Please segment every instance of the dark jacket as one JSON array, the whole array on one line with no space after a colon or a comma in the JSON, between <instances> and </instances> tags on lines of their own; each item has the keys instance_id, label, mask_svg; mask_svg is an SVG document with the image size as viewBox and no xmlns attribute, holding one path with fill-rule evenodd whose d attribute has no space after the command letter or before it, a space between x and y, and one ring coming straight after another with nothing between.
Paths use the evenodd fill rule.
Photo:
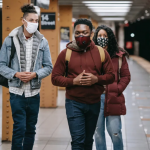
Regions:
<instances>
[{"instance_id":1,"label":"dark jacket","mask_svg":"<svg viewBox=\"0 0 150 150\"><path fill-rule=\"evenodd\" d=\"M68 78L64 77L66 68L65 60L66 54L66 49L61 52L58 57L56 63L52 72L52 83L56 86L66 87L66 98L69 99L77 101L83 103L91 104L96 103L100 101L100 96L103 92L104 90L103 85L106 85L114 82L114 73L112 64L111 59L108 53L105 50L105 61L102 66L99 52L93 41L92 40L90 44L85 51L80 50L75 41L68 43L67 48L72 49L72 53L70 61L68 67ZM86 73L91 73L98 77L98 83L91 86L74 86L73 83L73 79L77 77L79 74L83 72L84 69ZM102 74L102 69L104 73L104 75L100 75Z\"/></svg>"},{"instance_id":2,"label":"dark jacket","mask_svg":"<svg viewBox=\"0 0 150 150\"><path fill-rule=\"evenodd\" d=\"M105 104L105 108L104 113L105 111L105 116L116 115L125 115L126 113L125 99L123 93L123 92L129 83L130 81L130 72L129 70L127 61L125 55L126 57L127 53L125 50L121 50L113 57L112 58L112 62L114 67L115 75L115 79L114 83L110 84L106 86L106 93ZM119 57L123 58L122 59L122 66L120 70L120 81L119 78Z\"/></svg>"}]
</instances>

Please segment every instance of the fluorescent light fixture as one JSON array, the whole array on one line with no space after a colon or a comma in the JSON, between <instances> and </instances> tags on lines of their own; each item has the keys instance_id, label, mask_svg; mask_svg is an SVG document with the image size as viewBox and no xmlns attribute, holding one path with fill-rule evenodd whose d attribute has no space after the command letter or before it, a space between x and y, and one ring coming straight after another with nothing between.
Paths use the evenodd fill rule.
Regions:
<instances>
[{"instance_id":1,"label":"fluorescent light fixture","mask_svg":"<svg viewBox=\"0 0 150 150\"><path fill-rule=\"evenodd\" d=\"M133 5L131 4L84 4L88 7L131 7Z\"/></svg>"},{"instance_id":2,"label":"fluorescent light fixture","mask_svg":"<svg viewBox=\"0 0 150 150\"><path fill-rule=\"evenodd\" d=\"M118 21L125 20L125 18L123 17L103 17L102 20L107 21Z\"/></svg>"},{"instance_id":3,"label":"fluorescent light fixture","mask_svg":"<svg viewBox=\"0 0 150 150\"><path fill-rule=\"evenodd\" d=\"M92 4L96 4L94 3L99 4L103 4L104 2L104 4L108 3L109 5L109 3L118 4L130 4L134 2L130 1L82 1L82 3L87 4L91 3Z\"/></svg>"},{"instance_id":4,"label":"fluorescent light fixture","mask_svg":"<svg viewBox=\"0 0 150 150\"><path fill-rule=\"evenodd\" d=\"M108 9L115 10L113 9L118 10L129 10L131 8L129 7L87 7L94 10L97 9L102 9L100 10L104 9Z\"/></svg>"},{"instance_id":5,"label":"fluorescent light fixture","mask_svg":"<svg viewBox=\"0 0 150 150\"><path fill-rule=\"evenodd\" d=\"M94 12L98 12L96 13L100 12L98 13L103 12L107 12L105 13L110 12L114 13L117 12L121 12L124 13L122 12L126 13L130 10L123 10L119 9L121 10L117 10L105 9L104 10L98 9L93 10L95 9L90 9Z\"/></svg>"},{"instance_id":6,"label":"fluorescent light fixture","mask_svg":"<svg viewBox=\"0 0 150 150\"><path fill-rule=\"evenodd\" d=\"M109 12L111 13L104 12L100 12L102 13L95 13L99 16L124 16L128 13L126 12L121 12L123 13L118 12L120 13L114 12Z\"/></svg>"}]
</instances>

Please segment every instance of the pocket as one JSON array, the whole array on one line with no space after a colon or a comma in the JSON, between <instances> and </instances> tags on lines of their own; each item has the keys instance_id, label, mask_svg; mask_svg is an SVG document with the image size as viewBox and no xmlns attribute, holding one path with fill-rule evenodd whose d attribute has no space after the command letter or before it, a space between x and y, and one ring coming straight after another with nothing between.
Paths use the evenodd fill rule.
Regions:
<instances>
[{"instance_id":1,"label":"pocket","mask_svg":"<svg viewBox=\"0 0 150 150\"><path fill-rule=\"evenodd\" d=\"M74 112L73 105L73 101L68 99L67 98L65 103L66 111L67 118L71 118L74 117Z\"/></svg>"},{"instance_id":2,"label":"pocket","mask_svg":"<svg viewBox=\"0 0 150 150\"><path fill-rule=\"evenodd\" d=\"M39 51L38 58L41 63L43 59L43 55L44 49L39 49Z\"/></svg>"},{"instance_id":3,"label":"pocket","mask_svg":"<svg viewBox=\"0 0 150 150\"><path fill-rule=\"evenodd\" d=\"M125 103L125 99L123 94L116 96L112 94L108 94L107 99L107 103L110 104L120 104Z\"/></svg>"}]
</instances>

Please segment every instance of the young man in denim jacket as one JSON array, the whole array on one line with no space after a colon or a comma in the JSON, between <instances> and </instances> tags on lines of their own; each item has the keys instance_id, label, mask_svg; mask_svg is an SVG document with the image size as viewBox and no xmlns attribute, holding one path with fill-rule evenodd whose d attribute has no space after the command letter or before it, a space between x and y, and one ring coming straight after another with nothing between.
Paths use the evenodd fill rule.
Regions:
<instances>
[{"instance_id":1,"label":"young man in denim jacket","mask_svg":"<svg viewBox=\"0 0 150 150\"><path fill-rule=\"evenodd\" d=\"M10 101L12 112L13 119L14 123L13 130L12 146L11 150L32 150L33 148L35 135L36 125L38 117L39 110L40 98L39 91L40 93L41 80L50 74L52 70L52 65L49 47L48 43L44 36L37 31L38 25L38 15L33 5L27 4L22 7L21 9L24 14L22 21L23 25L14 29L5 40L0 51L0 74L7 78L8 80L10 96ZM11 37L13 40L16 51L13 58L11 62L11 68L8 67L11 51L11 44L12 46Z\"/></svg>"}]
</instances>

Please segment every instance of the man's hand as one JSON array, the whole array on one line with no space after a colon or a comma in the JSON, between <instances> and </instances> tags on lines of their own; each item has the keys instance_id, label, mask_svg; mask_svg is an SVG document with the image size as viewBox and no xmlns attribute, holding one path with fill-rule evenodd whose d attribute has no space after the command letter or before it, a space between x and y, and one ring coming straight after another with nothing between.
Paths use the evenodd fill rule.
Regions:
<instances>
[{"instance_id":1,"label":"man's hand","mask_svg":"<svg viewBox=\"0 0 150 150\"><path fill-rule=\"evenodd\" d=\"M85 72L85 70L75 78L74 77L73 84L74 85L83 85L81 83L81 79L83 75Z\"/></svg>"},{"instance_id":2,"label":"man's hand","mask_svg":"<svg viewBox=\"0 0 150 150\"><path fill-rule=\"evenodd\" d=\"M98 80L97 76L96 76L91 73L85 73L81 76L83 77L80 79L80 84L84 86L90 86L98 82Z\"/></svg>"},{"instance_id":3,"label":"man's hand","mask_svg":"<svg viewBox=\"0 0 150 150\"><path fill-rule=\"evenodd\" d=\"M26 83L33 79L34 78L36 78L36 73L34 72L17 72L15 75L15 77L19 78L19 79L25 83Z\"/></svg>"}]
</instances>

